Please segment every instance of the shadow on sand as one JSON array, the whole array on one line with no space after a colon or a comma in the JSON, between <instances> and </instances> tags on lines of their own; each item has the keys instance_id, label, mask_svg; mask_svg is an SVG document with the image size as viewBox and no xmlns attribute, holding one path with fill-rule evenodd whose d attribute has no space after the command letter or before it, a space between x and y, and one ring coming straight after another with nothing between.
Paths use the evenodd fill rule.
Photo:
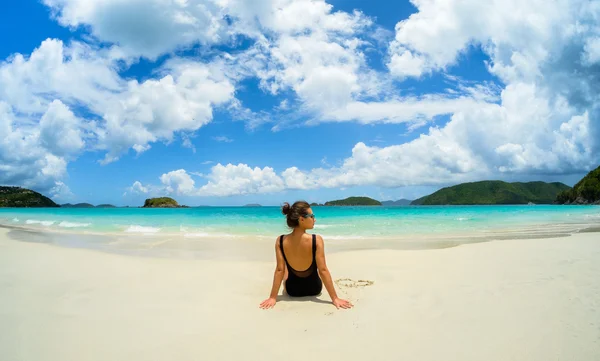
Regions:
<instances>
[{"instance_id":1,"label":"shadow on sand","mask_svg":"<svg viewBox=\"0 0 600 361\"><path fill-rule=\"evenodd\" d=\"M311 302L325 304L331 304L331 301L329 301L323 300L319 298L322 294L321 292L319 295L313 296L294 297L290 297L289 295L284 293L283 295L278 295L276 299L278 303L279 302Z\"/></svg>"}]
</instances>

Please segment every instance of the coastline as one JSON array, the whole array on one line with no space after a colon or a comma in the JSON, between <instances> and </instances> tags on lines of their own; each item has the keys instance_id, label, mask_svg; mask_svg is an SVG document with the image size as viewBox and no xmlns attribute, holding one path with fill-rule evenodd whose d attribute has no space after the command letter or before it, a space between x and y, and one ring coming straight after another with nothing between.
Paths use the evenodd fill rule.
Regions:
<instances>
[{"instance_id":1,"label":"coastline","mask_svg":"<svg viewBox=\"0 0 600 361\"><path fill-rule=\"evenodd\" d=\"M83 361L117 359L141 360L158 359L162 360L203 358L225 360L246 358L304 360L308 357L355 360L400 358L424 360L494 360L525 359L529 361L564 360L590 360L600 354L600 272L600 243L595 233L580 233L565 237L493 241L443 249L411 250L370 249L328 253L327 259L339 295L352 301L356 307L350 310L335 310L326 292L315 298L293 300L281 295L274 310L260 310L257 305L266 297L272 281L274 260L179 259L138 257L14 240L6 229L0 229L0 331L0 359L48 361L75 359ZM272 245L260 252L272 254Z\"/></svg>"},{"instance_id":2,"label":"coastline","mask_svg":"<svg viewBox=\"0 0 600 361\"><path fill-rule=\"evenodd\" d=\"M272 246L277 234L259 236L253 235L240 235L224 237L219 235L203 234L198 237L189 237L180 233L156 233L152 234L134 233L97 233L79 230L61 230L0 224L0 230L6 230L6 236L11 239L24 242L50 244L62 247L87 249L109 253L156 258L204 259L266 261L273 259ZM315 229L310 232L322 235L326 243L328 253L341 253L350 251L383 250L397 251L443 249L478 243L511 240L536 239L546 239L571 236L580 233L600 233L600 226L595 223L564 223L539 226L516 227L504 229L484 230L473 232L426 234L412 234L382 237L339 237L331 238L322 234L320 229Z\"/></svg>"}]
</instances>

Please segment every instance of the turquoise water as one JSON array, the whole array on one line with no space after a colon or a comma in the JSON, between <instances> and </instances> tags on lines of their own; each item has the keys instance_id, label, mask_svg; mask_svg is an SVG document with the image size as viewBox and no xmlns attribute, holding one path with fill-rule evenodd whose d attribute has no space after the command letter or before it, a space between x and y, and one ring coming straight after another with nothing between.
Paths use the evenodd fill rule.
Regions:
<instances>
[{"instance_id":1,"label":"turquoise water","mask_svg":"<svg viewBox=\"0 0 600 361\"><path fill-rule=\"evenodd\" d=\"M515 206L418 206L396 207L312 207L317 219L314 232L330 239L345 239L391 238L413 235L458 234L487 231L505 231L529 229L546 229L550 231L557 227L569 227L574 230L600 225L600 207L596 206L519 205ZM269 238L288 231L279 207L201 207L197 208L165 209L120 208L94 209L50 208L39 209L9 208L0 209L0 224L19 227L76 233L122 235L178 236L195 238L240 237L248 236Z\"/></svg>"}]
</instances>

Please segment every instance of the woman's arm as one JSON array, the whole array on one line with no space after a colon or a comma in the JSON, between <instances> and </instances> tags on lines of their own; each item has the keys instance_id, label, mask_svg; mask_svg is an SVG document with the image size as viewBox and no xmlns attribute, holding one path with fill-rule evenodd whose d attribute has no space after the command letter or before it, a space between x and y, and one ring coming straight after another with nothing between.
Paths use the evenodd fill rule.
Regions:
<instances>
[{"instance_id":1,"label":"woman's arm","mask_svg":"<svg viewBox=\"0 0 600 361\"><path fill-rule=\"evenodd\" d=\"M261 308L273 308L276 302L276 298L280 288L285 272L285 262L279 246L279 237L275 241L276 264L276 268L274 274L273 282L269 298L262 302L260 305Z\"/></svg>"},{"instance_id":2,"label":"woman's arm","mask_svg":"<svg viewBox=\"0 0 600 361\"><path fill-rule=\"evenodd\" d=\"M316 259L318 271L322 279L328 293L334 305L338 308L350 308L353 306L349 301L339 298L335 290L331 275L326 264L324 248L324 242L321 236L317 234L316 239Z\"/></svg>"}]
</instances>

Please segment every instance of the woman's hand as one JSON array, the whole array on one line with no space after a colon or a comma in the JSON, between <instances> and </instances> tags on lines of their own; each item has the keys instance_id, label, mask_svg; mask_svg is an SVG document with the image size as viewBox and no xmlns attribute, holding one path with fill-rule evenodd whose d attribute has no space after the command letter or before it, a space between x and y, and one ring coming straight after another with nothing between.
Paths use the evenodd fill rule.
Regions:
<instances>
[{"instance_id":1,"label":"woman's hand","mask_svg":"<svg viewBox=\"0 0 600 361\"><path fill-rule=\"evenodd\" d=\"M274 298L269 298L265 300L260 304L260 308L265 309L269 309L274 307L276 303L276 299Z\"/></svg>"},{"instance_id":2,"label":"woman's hand","mask_svg":"<svg viewBox=\"0 0 600 361\"><path fill-rule=\"evenodd\" d=\"M339 309L339 308L348 309L353 307L352 303L349 302L349 301L342 299L338 298L334 300L333 299L333 303L336 308Z\"/></svg>"}]
</instances>

